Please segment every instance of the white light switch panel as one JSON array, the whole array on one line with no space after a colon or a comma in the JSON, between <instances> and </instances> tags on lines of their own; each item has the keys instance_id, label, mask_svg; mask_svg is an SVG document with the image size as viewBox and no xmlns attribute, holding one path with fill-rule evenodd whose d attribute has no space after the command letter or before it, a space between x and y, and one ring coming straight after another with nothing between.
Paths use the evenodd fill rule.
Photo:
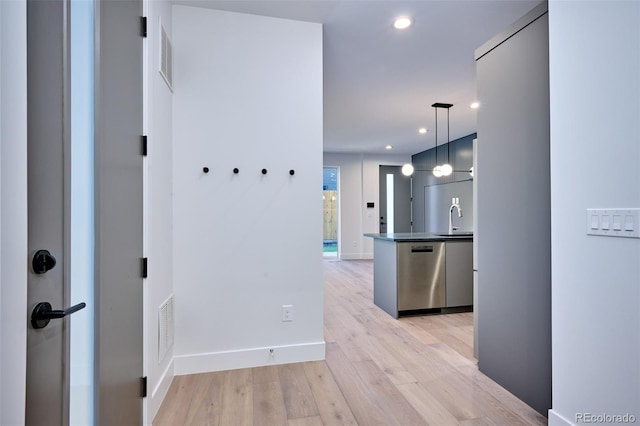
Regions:
<instances>
[{"instance_id":1,"label":"white light switch panel","mask_svg":"<svg viewBox=\"0 0 640 426\"><path fill-rule=\"evenodd\" d=\"M627 209L587 209L587 234L590 235L635 238L640 238L640 208L629 208Z\"/></svg>"}]
</instances>

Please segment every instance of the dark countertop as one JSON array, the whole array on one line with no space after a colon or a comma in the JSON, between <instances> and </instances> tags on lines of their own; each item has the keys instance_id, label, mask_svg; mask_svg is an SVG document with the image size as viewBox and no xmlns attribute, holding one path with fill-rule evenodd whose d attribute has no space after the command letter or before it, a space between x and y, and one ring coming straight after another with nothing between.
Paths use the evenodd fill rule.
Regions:
<instances>
[{"instance_id":1,"label":"dark countertop","mask_svg":"<svg viewBox=\"0 0 640 426\"><path fill-rule=\"evenodd\" d=\"M473 241L473 233L465 232L456 233L455 231L453 235L447 234L443 235L431 233L392 233L386 234L366 233L364 236L380 240L399 242L408 242L431 241Z\"/></svg>"}]
</instances>

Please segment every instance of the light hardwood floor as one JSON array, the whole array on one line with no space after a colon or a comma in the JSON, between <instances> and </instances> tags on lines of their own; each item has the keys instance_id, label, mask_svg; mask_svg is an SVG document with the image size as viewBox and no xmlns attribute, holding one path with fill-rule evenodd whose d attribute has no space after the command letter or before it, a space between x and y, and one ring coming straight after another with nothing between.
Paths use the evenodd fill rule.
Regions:
<instances>
[{"instance_id":1,"label":"light hardwood floor","mask_svg":"<svg viewBox=\"0 0 640 426\"><path fill-rule=\"evenodd\" d=\"M326 361L273 366L175 377L168 393L154 421L154 426L179 425L284 425L293 426L316 425L498 425L543 425L547 423L545 418L478 371L472 350L473 326L472 313L420 316L394 319L372 304L373 265L371 261L328 261L324 260Z\"/></svg>"}]
</instances>

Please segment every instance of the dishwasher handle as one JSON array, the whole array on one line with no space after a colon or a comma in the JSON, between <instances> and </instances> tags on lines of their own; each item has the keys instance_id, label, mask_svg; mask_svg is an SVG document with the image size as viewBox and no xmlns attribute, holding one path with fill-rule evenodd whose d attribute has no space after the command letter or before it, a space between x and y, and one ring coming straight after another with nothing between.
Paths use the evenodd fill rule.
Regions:
<instances>
[{"instance_id":1,"label":"dishwasher handle","mask_svg":"<svg viewBox=\"0 0 640 426\"><path fill-rule=\"evenodd\" d=\"M432 246L412 246L411 248L411 252L414 253L434 252L434 247Z\"/></svg>"}]
</instances>

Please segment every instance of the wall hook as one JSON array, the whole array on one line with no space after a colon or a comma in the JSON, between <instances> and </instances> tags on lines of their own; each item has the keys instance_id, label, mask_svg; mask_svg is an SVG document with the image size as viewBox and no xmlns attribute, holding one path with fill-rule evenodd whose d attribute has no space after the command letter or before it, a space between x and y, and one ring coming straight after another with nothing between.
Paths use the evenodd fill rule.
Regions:
<instances>
[{"instance_id":1,"label":"wall hook","mask_svg":"<svg viewBox=\"0 0 640 426\"><path fill-rule=\"evenodd\" d=\"M238 168L234 168L233 171L234 174L238 174L239 173L239 169Z\"/></svg>"},{"instance_id":2,"label":"wall hook","mask_svg":"<svg viewBox=\"0 0 640 426\"><path fill-rule=\"evenodd\" d=\"M267 169L263 168L261 172L262 172L263 175L266 175L267 173Z\"/></svg>"},{"instance_id":3,"label":"wall hook","mask_svg":"<svg viewBox=\"0 0 640 426\"><path fill-rule=\"evenodd\" d=\"M202 169L205 174L209 172L209 168L205 166L206 167L202 167L204 168Z\"/></svg>"},{"instance_id":4,"label":"wall hook","mask_svg":"<svg viewBox=\"0 0 640 426\"><path fill-rule=\"evenodd\" d=\"M289 172L289 173L292 177L295 173L295 170L291 169Z\"/></svg>"}]
</instances>

